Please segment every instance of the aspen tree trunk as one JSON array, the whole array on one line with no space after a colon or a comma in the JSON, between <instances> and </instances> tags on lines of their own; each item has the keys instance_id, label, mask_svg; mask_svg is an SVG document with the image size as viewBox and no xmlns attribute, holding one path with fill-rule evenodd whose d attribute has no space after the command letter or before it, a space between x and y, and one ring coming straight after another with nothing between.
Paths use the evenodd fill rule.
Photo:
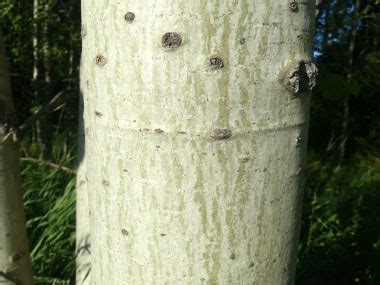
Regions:
<instances>
[{"instance_id":1,"label":"aspen tree trunk","mask_svg":"<svg viewBox=\"0 0 380 285\"><path fill-rule=\"evenodd\" d=\"M76 260L76 284L79 285L90 284L91 260L90 234L89 221L89 211L86 173L85 150L85 139L83 115L83 97L81 93L79 103L79 116L78 163L79 163L77 172L76 193Z\"/></svg>"},{"instance_id":2,"label":"aspen tree trunk","mask_svg":"<svg viewBox=\"0 0 380 285\"><path fill-rule=\"evenodd\" d=\"M81 91L79 95L79 100L78 149L78 166L76 184L76 281L75 285L83 285L90 284L91 262L91 248L90 237L89 214L88 195L87 186L85 153L86 143L84 124L84 99L83 94ZM73 45L72 49L71 77L73 80L76 76L77 64L75 48ZM74 18L80 21L80 10L78 14L73 15ZM75 8L80 8L80 3L75 2ZM81 87L83 86L84 82L82 79L81 83Z\"/></svg>"},{"instance_id":3,"label":"aspen tree trunk","mask_svg":"<svg viewBox=\"0 0 380 285\"><path fill-rule=\"evenodd\" d=\"M33 284L33 274L30 260L29 253L25 222L25 217L22 198L20 178L18 145L13 136L6 135L15 128L15 112L11 95L9 73L2 35L0 26L0 284L22 284L26 285Z\"/></svg>"},{"instance_id":4,"label":"aspen tree trunk","mask_svg":"<svg viewBox=\"0 0 380 285\"><path fill-rule=\"evenodd\" d=\"M84 32L82 62L82 90L85 96L86 161L89 195L92 257L91 284L292 284L294 278L305 166L310 92L315 83L316 70L311 62L315 9L315 0L298 1L204 0L130 0L126 1L82 0L82 12Z\"/></svg>"}]
</instances>

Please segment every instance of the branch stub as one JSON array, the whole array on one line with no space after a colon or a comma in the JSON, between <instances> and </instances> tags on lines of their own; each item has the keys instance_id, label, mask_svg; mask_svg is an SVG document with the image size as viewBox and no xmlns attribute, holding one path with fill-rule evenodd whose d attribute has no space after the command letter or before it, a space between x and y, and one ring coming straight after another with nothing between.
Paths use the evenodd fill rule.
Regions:
<instances>
[{"instance_id":1,"label":"branch stub","mask_svg":"<svg viewBox=\"0 0 380 285\"><path fill-rule=\"evenodd\" d=\"M308 61L304 61L300 60L302 61L293 62L288 65L280 74L279 80L282 86L292 94L297 96L302 94L307 93L313 89L316 85L316 81L318 73L318 69L312 62Z\"/></svg>"}]
</instances>

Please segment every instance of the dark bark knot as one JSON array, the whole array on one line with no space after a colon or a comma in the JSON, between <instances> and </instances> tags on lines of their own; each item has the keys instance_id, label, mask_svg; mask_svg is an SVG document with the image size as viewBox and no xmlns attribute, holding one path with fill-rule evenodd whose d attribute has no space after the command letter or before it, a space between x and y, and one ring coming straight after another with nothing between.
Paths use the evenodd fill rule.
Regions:
<instances>
[{"instance_id":1,"label":"dark bark knot","mask_svg":"<svg viewBox=\"0 0 380 285\"><path fill-rule=\"evenodd\" d=\"M107 62L106 58L104 56L100 55L99 55L97 56L96 57L96 64L100 66L104 66Z\"/></svg>"},{"instance_id":2,"label":"dark bark knot","mask_svg":"<svg viewBox=\"0 0 380 285\"><path fill-rule=\"evenodd\" d=\"M212 138L216 140L221 140L230 138L232 135L232 131L228 129L215 129L211 135L211 139Z\"/></svg>"},{"instance_id":3,"label":"dark bark knot","mask_svg":"<svg viewBox=\"0 0 380 285\"><path fill-rule=\"evenodd\" d=\"M82 24L81 29L81 37L82 39L86 36L87 32L86 33L86 29Z\"/></svg>"},{"instance_id":4,"label":"dark bark knot","mask_svg":"<svg viewBox=\"0 0 380 285\"><path fill-rule=\"evenodd\" d=\"M169 32L167 33L166 33L162 36L161 41L162 47L169 49L178 48L182 43L182 39L181 35L175 32Z\"/></svg>"},{"instance_id":5,"label":"dark bark knot","mask_svg":"<svg viewBox=\"0 0 380 285\"><path fill-rule=\"evenodd\" d=\"M296 145L297 147L301 145L302 141L302 140L301 136L297 136L296 139Z\"/></svg>"},{"instance_id":6,"label":"dark bark knot","mask_svg":"<svg viewBox=\"0 0 380 285\"><path fill-rule=\"evenodd\" d=\"M19 261L25 256L25 252L23 251L19 252L18 252L10 256L10 258L9 258L11 263L15 263Z\"/></svg>"},{"instance_id":7,"label":"dark bark knot","mask_svg":"<svg viewBox=\"0 0 380 285\"><path fill-rule=\"evenodd\" d=\"M290 10L294 12L295 11L297 11L298 7L298 3L294 0L288 0L288 6Z\"/></svg>"},{"instance_id":8,"label":"dark bark knot","mask_svg":"<svg viewBox=\"0 0 380 285\"><path fill-rule=\"evenodd\" d=\"M160 129L154 129L154 132L158 134L164 133L164 131Z\"/></svg>"},{"instance_id":9,"label":"dark bark knot","mask_svg":"<svg viewBox=\"0 0 380 285\"><path fill-rule=\"evenodd\" d=\"M16 114L12 112L13 113L6 113L6 109L5 104L3 106L1 101L0 100L0 114L4 115L1 117L0 118L0 126L2 126L6 134L13 132L17 132L19 128L19 127Z\"/></svg>"},{"instance_id":10,"label":"dark bark knot","mask_svg":"<svg viewBox=\"0 0 380 285\"><path fill-rule=\"evenodd\" d=\"M224 67L224 62L222 58L218 56L211 56L209 60L211 68L214 69L219 69Z\"/></svg>"},{"instance_id":11,"label":"dark bark knot","mask_svg":"<svg viewBox=\"0 0 380 285\"><path fill-rule=\"evenodd\" d=\"M316 81L318 73L318 69L316 67L312 62L308 61L297 61L299 62L294 62L288 65L280 74L280 82L283 87L287 90L294 95L298 96L298 95L307 93L313 89L316 85Z\"/></svg>"},{"instance_id":12,"label":"dark bark knot","mask_svg":"<svg viewBox=\"0 0 380 285\"><path fill-rule=\"evenodd\" d=\"M124 17L127 22L133 22L135 18L135 14L132 12L128 12L124 15L126 16Z\"/></svg>"}]
</instances>

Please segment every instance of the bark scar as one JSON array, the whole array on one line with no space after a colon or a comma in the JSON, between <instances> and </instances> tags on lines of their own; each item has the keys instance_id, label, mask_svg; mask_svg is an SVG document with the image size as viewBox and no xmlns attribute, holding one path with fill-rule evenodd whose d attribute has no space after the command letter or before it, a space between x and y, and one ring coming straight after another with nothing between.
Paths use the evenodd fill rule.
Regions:
<instances>
[{"instance_id":1,"label":"bark scar","mask_svg":"<svg viewBox=\"0 0 380 285\"><path fill-rule=\"evenodd\" d=\"M291 11L297 11L298 7L298 3L294 0L288 0L288 6Z\"/></svg>"},{"instance_id":2,"label":"bark scar","mask_svg":"<svg viewBox=\"0 0 380 285\"><path fill-rule=\"evenodd\" d=\"M9 258L11 263L15 263L22 259L25 255L26 253L23 251L19 251L21 252L14 253L14 254L9 257L11 258Z\"/></svg>"},{"instance_id":3,"label":"bark scar","mask_svg":"<svg viewBox=\"0 0 380 285\"><path fill-rule=\"evenodd\" d=\"M230 138L232 135L232 131L228 129L215 129L211 135L212 138L216 140L221 140Z\"/></svg>"},{"instance_id":4,"label":"bark scar","mask_svg":"<svg viewBox=\"0 0 380 285\"><path fill-rule=\"evenodd\" d=\"M279 80L282 86L287 90L294 95L298 95L302 94L307 93L313 89L316 85L317 78L318 74L318 70L316 66L312 62L308 61L304 61L300 60L302 61L293 62L288 65L282 72L280 72Z\"/></svg>"},{"instance_id":5,"label":"bark scar","mask_svg":"<svg viewBox=\"0 0 380 285\"><path fill-rule=\"evenodd\" d=\"M132 12L128 12L124 15L126 16L124 17L127 22L133 22L135 18L135 14Z\"/></svg>"},{"instance_id":6,"label":"bark scar","mask_svg":"<svg viewBox=\"0 0 380 285\"><path fill-rule=\"evenodd\" d=\"M211 58L210 56L209 62L210 60L210 65L212 69L219 69L224 67L224 60L219 56L212 56Z\"/></svg>"},{"instance_id":7,"label":"bark scar","mask_svg":"<svg viewBox=\"0 0 380 285\"><path fill-rule=\"evenodd\" d=\"M161 41L162 47L170 49L177 48L182 44L182 36L179 34L175 32L169 32L167 33L166 33L162 36Z\"/></svg>"},{"instance_id":8,"label":"bark scar","mask_svg":"<svg viewBox=\"0 0 380 285\"><path fill-rule=\"evenodd\" d=\"M102 55L98 55L95 60L97 65L102 66L104 66L107 62L106 58Z\"/></svg>"}]
</instances>

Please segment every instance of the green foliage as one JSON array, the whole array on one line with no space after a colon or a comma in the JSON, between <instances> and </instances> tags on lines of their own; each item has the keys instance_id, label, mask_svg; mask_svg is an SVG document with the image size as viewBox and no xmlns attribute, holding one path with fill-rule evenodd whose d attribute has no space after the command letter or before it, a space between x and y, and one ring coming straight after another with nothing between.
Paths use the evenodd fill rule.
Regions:
<instances>
[{"instance_id":1,"label":"green foliage","mask_svg":"<svg viewBox=\"0 0 380 285\"><path fill-rule=\"evenodd\" d=\"M53 138L51 134L58 129L70 130L70 127L76 124L77 114L77 96L79 92L79 62L81 46L80 29L80 1L74 0L57 1L53 0L38 0L36 8L33 5L35 1L25 0L0 0L0 26L4 30L5 43L10 63L12 86L18 118L20 122L24 121L44 105L60 91L65 90L71 96L66 105L63 113L56 112L50 115L48 119L44 121L43 128L46 135L46 144L50 145ZM38 77L33 79L33 73L38 70ZM30 136L35 135L35 129L30 131ZM67 135L76 135L68 131Z\"/></svg>"},{"instance_id":2,"label":"green foliage","mask_svg":"<svg viewBox=\"0 0 380 285\"><path fill-rule=\"evenodd\" d=\"M47 166L31 164L28 160L22 163L22 186L25 192L24 196L27 219L27 227L31 249L31 255L36 277L37 284L69 284L69 280L74 278L75 266L75 178L73 174L64 173L64 171ZM58 164L68 166L73 166L75 162L75 148L68 149L66 140L62 137L58 136L52 148L52 156ZM28 155L35 145L25 142L22 151L22 155Z\"/></svg>"},{"instance_id":3,"label":"green foliage","mask_svg":"<svg viewBox=\"0 0 380 285\"><path fill-rule=\"evenodd\" d=\"M319 80L318 84L321 91L323 97L330 100L340 100L344 98L347 94L351 94L357 96L360 91L360 87L356 81L349 81L346 77L339 74L329 73L324 73Z\"/></svg>"},{"instance_id":4,"label":"green foliage","mask_svg":"<svg viewBox=\"0 0 380 285\"><path fill-rule=\"evenodd\" d=\"M324 34L324 40L322 54L317 61L321 76L317 87L313 95L309 147L309 160L308 179L305 191L304 208L298 260L297 284L304 285L366 284L371 285L380 284L380 217L378 213L380 202L380 111L379 100L380 80L379 71L380 7L373 1L360 1L361 7L357 11L353 1L340 1L325 1L324 25L321 30Z\"/></svg>"},{"instance_id":5,"label":"green foliage","mask_svg":"<svg viewBox=\"0 0 380 285\"><path fill-rule=\"evenodd\" d=\"M326 284L378 284L379 279L380 235L380 217L377 212L380 204L380 157L370 157L357 154L344 166L339 165L333 160L328 160L311 165L308 174L308 183L305 192L304 216L303 220L299 253L299 265L297 277L297 284L319 285ZM310 159L319 157L311 154Z\"/></svg>"}]
</instances>

